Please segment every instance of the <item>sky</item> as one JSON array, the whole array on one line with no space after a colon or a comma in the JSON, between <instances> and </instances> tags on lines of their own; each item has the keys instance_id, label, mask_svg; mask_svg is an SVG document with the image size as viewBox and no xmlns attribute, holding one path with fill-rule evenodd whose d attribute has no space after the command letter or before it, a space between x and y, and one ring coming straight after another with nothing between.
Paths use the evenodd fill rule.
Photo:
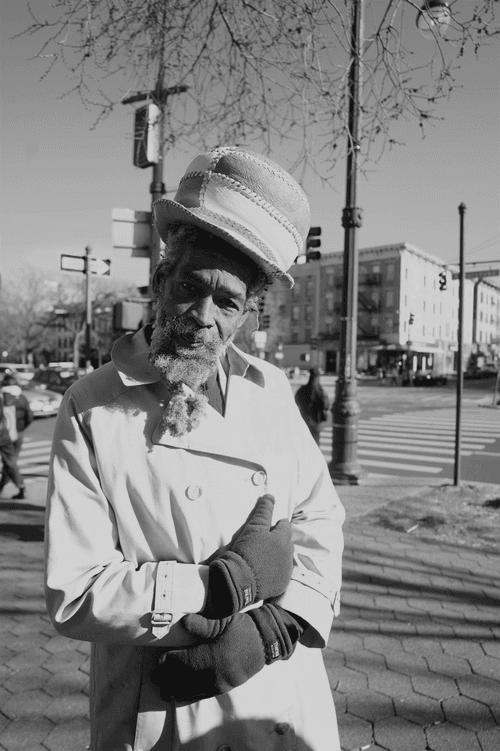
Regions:
<instances>
[{"instance_id":1,"label":"sky","mask_svg":"<svg viewBox=\"0 0 500 751\"><path fill-rule=\"evenodd\" d=\"M138 283L144 272L144 260L130 259L128 251L112 249L111 218L113 207L149 211L151 170L132 166L133 107L123 106L95 129L91 129L96 115L86 111L76 95L59 98L67 83L60 76L39 81L40 65L28 59L36 50L32 39L11 40L28 23L24 0L2 0L0 8L1 42L1 204L1 272L17 273L28 264L52 273L59 269L61 254L83 255L88 244L94 256L112 259L111 275ZM459 204L465 202L465 261L500 260L500 44L481 51L479 59L468 58L461 78L462 88L454 92L451 101L441 104L436 112L445 119L429 130L423 140L416 125L398 128L398 135L406 144L387 153L358 180L358 204L363 210L363 224L358 234L359 247L408 242L448 263L457 262L459 249ZM341 215L345 200L345 164L340 162L328 187L309 177L303 184L312 206L312 224L322 226L322 252L343 250ZM166 153L164 180L167 187L175 187L195 152L170 152ZM286 156L279 153L273 156L286 168ZM422 38L422 45L431 43Z\"/></svg>"}]
</instances>

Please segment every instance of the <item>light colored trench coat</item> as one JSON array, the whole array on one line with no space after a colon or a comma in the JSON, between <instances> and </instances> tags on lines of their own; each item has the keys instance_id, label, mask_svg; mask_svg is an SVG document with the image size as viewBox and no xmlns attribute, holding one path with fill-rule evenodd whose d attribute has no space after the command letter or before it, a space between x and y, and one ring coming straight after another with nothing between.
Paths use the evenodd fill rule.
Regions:
<instances>
[{"instance_id":1,"label":"light colored trench coat","mask_svg":"<svg viewBox=\"0 0 500 751\"><path fill-rule=\"evenodd\" d=\"M159 422L165 406L165 390L147 359L148 346L143 331L121 338L113 351L113 361L74 384L65 394L54 435L46 521L46 605L56 629L65 636L91 642L91 719L93 751L331 751L340 749L333 703L320 649L325 645L339 601L344 512L332 484L323 457L299 415L286 377L274 366L230 348L220 379L226 387L225 417L209 407L198 428L179 438L159 434ZM161 648L191 643L179 620L186 613L202 609L207 587L207 561L230 543L264 491L276 497L273 524L285 516L292 521L295 552L293 579L278 603L310 624L290 660L272 663L241 686L224 695L184 705L162 702L149 675Z\"/></svg>"}]
</instances>

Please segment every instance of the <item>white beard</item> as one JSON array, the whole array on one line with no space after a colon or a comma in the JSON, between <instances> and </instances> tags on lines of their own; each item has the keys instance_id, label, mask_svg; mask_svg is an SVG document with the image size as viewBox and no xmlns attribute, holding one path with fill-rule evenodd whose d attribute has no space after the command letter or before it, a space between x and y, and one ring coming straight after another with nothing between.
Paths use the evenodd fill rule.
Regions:
<instances>
[{"instance_id":1,"label":"white beard","mask_svg":"<svg viewBox=\"0 0 500 751\"><path fill-rule=\"evenodd\" d=\"M162 434L167 432L174 436L181 436L195 429L206 411L208 399L201 391L201 387L216 369L220 358L224 355L234 335L223 342L215 329L200 329L180 318L168 317L158 311L151 341L150 362L159 372L170 393L170 398L161 421ZM193 348L177 345L176 337L183 334L194 342ZM194 393L190 395L185 394L182 384L189 386Z\"/></svg>"}]
</instances>

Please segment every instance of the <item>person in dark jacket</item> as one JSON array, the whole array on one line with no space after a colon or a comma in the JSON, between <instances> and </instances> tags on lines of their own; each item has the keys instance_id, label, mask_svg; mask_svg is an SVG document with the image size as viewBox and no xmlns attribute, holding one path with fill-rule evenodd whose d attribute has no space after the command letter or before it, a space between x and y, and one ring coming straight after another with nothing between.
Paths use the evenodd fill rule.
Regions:
<instances>
[{"instance_id":1,"label":"person in dark jacket","mask_svg":"<svg viewBox=\"0 0 500 751\"><path fill-rule=\"evenodd\" d=\"M327 420L327 413L329 404L327 396L320 383L320 373L318 368L312 367L309 372L309 379L308 383L300 387L295 394L295 400L301 414L317 444L319 445L321 423Z\"/></svg>"},{"instance_id":2,"label":"person in dark jacket","mask_svg":"<svg viewBox=\"0 0 500 751\"><path fill-rule=\"evenodd\" d=\"M18 493L12 498L19 499L25 499L25 485L17 463L23 443L23 434L34 418L27 399L23 394L13 375L8 374L3 378L1 391L3 404L7 406L15 406L17 438L13 438L9 435L10 447L8 442L4 441L3 448L0 448L3 464L0 480L0 493L10 479L18 486Z\"/></svg>"}]
</instances>

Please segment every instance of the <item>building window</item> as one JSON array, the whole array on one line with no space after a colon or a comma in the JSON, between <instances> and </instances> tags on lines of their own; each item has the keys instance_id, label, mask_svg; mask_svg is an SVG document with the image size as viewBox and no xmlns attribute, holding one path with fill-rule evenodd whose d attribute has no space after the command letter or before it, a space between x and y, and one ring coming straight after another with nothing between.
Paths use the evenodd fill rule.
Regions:
<instances>
[{"instance_id":1,"label":"building window","mask_svg":"<svg viewBox=\"0 0 500 751\"><path fill-rule=\"evenodd\" d=\"M307 321L311 321L313 317L313 305L309 304L305 306L305 320Z\"/></svg>"},{"instance_id":2,"label":"building window","mask_svg":"<svg viewBox=\"0 0 500 751\"><path fill-rule=\"evenodd\" d=\"M333 287L334 285L334 276L333 272L328 272L326 275L326 283L327 287Z\"/></svg>"},{"instance_id":3,"label":"building window","mask_svg":"<svg viewBox=\"0 0 500 751\"><path fill-rule=\"evenodd\" d=\"M480 320L482 323L483 319L483 313L484 312L480 311Z\"/></svg>"},{"instance_id":4,"label":"building window","mask_svg":"<svg viewBox=\"0 0 500 751\"><path fill-rule=\"evenodd\" d=\"M423 310L425 313L426 307L426 303L424 299L423 304Z\"/></svg>"},{"instance_id":5,"label":"building window","mask_svg":"<svg viewBox=\"0 0 500 751\"><path fill-rule=\"evenodd\" d=\"M327 312L332 312L334 309L334 299L333 292L327 292L325 296L326 300L326 308Z\"/></svg>"},{"instance_id":6,"label":"building window","mask_svg":"<svg viewBox=\"0 0 500 751\"><path fill-rule=\"evenodd\" d=\"M424 274L423 281L423 286L426 287L426 277Z\"/></svg>"},{"instance_id":7,"label":"building window","mask_svg":"<svg viewBox=\"0 0 500 751\"><path fill-rule=\"evenodd\" d=\"M292 295L293 299L297 299L300 298L301 290L301 280L295 280L295 284L293 288L292 289Z\"/></svg>"},{"instance_id":8,"label":"building window","mask_svg":"<svg viewBox=\"0 0 500 751\"><path fill-rule=\"evenodd\" d=\"M305 342L310 342L311 336L311 330L310 328L306 328L304 332L304 338Z\"/></svg>"},{"instance_id":9,"label":"building window","mask_svg":"<svg viewBox=\"0 0 500 751\"><path fill-rule=\"evenodd\" d=\"M439 327L439 339L441 339L442 332L442 328L440 325Z\"/></svg>"},{"instance_id":10,"label":"building window","mask_svg":"<svg viewBox=\"0 0 500 751\"><path fill-rule=\"evenodd\" d=\"M403 323L403 333L406 333L407 327L407 323L405 320Z\"/></svg>"},{"instance_id":11,"label":"building window","mask_svg":"<svg viewBox=\"0 0 500 751\"><path fill-rule=\"evenodd\" d=\"M483 303L483 292L481 292L480 295L480 302Z\"/></svg>"},{"instance_id":12,"label":"building window","mask_svg":"<svg viewBox=\"0 0 500 751\"><path fill-rule=\"evenodd\" d=\"M292 321L296 321L300 320L300 305L293 305L292 308Z\"/></svg>"},{"instance_id":13,"label":"building window","mask_svg":"<svg viewBox=\"0 0 500 751\"><path fill-rule=\"evenodd\" d=\"M404 304L406 308L407 306L407 295L405 295L404 298Z\"/></svg>"},{"instance_id":14,"label":"building window","mask_svg":"<svg viewBox=\"0 0 500 751\"><path fill-rule=\"evenodd\" d=\"M393 263L389 263L387 267L387 280L391 282L394 278L395 274L395 266Z\"/></svg>"},{"instance_id":15,"label":"building window","mask_svg":"<svg viewBox=\"0 0 500 751\"><path fill-rule=\"evenodd\" d=\"M436 312L436 306L437 305L433 304L433 314L437 313Z\"/></svg>"},{"instance_id":16,"label":"building window","mask_svg":"<svg viewBox=\"0 0 500 751\"><path fill-rule=\"evenodd\" d=\"M479 342L482 342L482 331L479 331Z\"/></svg>"},{"instance_id":17,"label":"building window","mask_svg":"<svg viewBox=\"0 0 500 751\"><path fill-rule=\"evenodd\" d=\"M423 324L422 329L422 335L425 336L425 327Z\"/></svg>"},{"instance_id":18,"label":"building window","mask_svg":"<svg viewBox=\"0 0 500 751\"><path fill-rule=\"evenodd\" d=\"M390 290L386 292L386 307L391 309L394 305L394 291Z\"/></svg>"},{"instance_id":19,"label":"building window","mask_svg":"<svg viewBox=\"0 0 500 751\"><path fill-rule=\"evenodd\" d=\"M372 272L375 273L380 273L380 265L378 264L374 264L372 268Z\"/></svg>"},{"instance_id":20,"label":"building window","mask_svg":"<svg viewBox=\"0 0 500 751\"><path fill-rule=\"evenodd\" d=\"M296 330L292 330L291 335L291 343L298 343L299 340L298 335L298 331Z\"/></svg>"},{"instance_id":21,"label":"building window","mask_svg":"<svg viewBox=\"0 0 500 751\"><path fill-rule=\"evenodd\" d=\"M406 267L405 272L405 280L409 279L408 278L408 270Z\"/></svg>"},{"instance_id":22,"label":"building window","mask_svg":"<svg viewBox=\"0 0 500 751\"><path fill-rule=\"evenodd\" d=\"M314 283L314 277L308 277L306 283L306 297L309 298L313 297L315 284Z\"/></svg>"}]
</instances>

